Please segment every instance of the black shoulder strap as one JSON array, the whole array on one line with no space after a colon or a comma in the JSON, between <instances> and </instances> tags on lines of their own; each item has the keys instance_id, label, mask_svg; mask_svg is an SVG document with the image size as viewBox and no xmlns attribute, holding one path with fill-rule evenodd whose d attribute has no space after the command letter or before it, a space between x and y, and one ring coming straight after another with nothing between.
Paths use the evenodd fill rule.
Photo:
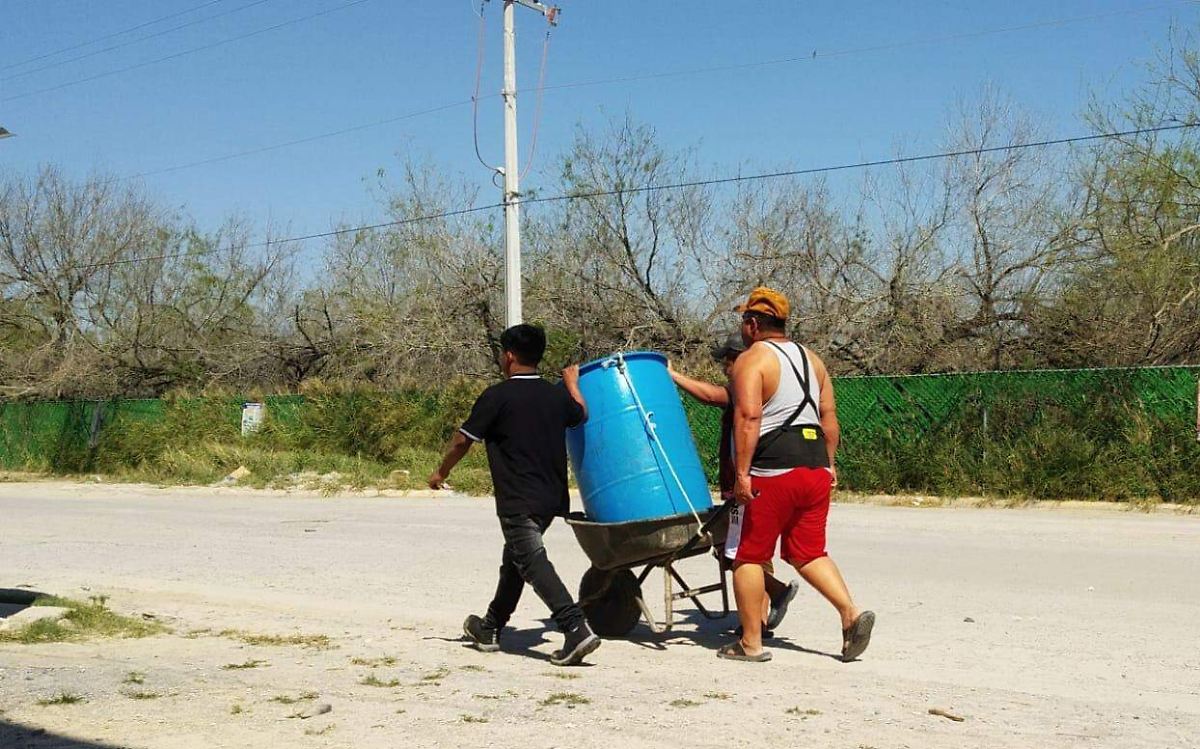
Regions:
<instances>
[{"instance_id":1,"label":"black shoulder strap","mask_svg":"<svg viewBox=\"0 0 1200 749\"><path fill-rule=\"evenodd\" d=\"M803 346L797 344L802 362L804 375L798 370L793 360L783 348L777 344L767 340L767 343L780 352L788 362L803 392L803 396L798 407L779 429L786 429L791 426L803 411L806 406L811 404L819 418L820 410L818 404L813 400L810 387L811 381L807 375L809 370L809 362Z\"/></svg>"}]
</instances>

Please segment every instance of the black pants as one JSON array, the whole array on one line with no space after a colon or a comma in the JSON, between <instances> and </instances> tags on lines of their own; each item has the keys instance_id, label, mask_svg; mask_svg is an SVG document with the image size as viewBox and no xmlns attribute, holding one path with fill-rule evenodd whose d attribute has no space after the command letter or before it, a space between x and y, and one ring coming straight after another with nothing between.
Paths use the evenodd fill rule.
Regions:
<instances>
[{"instance_id":1,"label":"black pants","mask_svg":"<svg viewBox=\"0 0 1200 749\"><path fill-rule=\"evenodd\" d=\"M501 628L507 623L516 607L527 582L548 607L557 626L563 632L572 631L585 621L584 615L557 574L547 555L543 541L543 535L554 518L525 515L500 516L500 523L505 542L496 594L488 608L485 624L490 627Z\"/></svg>"}]
</instances>

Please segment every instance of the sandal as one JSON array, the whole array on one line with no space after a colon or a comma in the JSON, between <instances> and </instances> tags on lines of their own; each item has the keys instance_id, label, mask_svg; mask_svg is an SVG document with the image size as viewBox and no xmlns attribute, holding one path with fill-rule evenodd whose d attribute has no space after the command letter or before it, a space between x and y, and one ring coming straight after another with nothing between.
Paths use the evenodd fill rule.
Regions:
<instances>
[{"instance_id":1,"label":"sandal","mask_svg":"<svg viewBox=\"0 0 1200 749\"><path fill-rule=\"evenodd\" d=\"M843 641L842 658L846 663L857 659L868 647L876 617L872 611L863 611L851 626L843 630Z\"/></svg>"},{"instance_id":2,"label":"sandal","mask_svg":"<svg viewBox=\"0 0 1200 749\"><path fill-rule=\"evenodd\" d=\"M740 661L760 663L770 661L772 657L771 653L765 650L757 655L753 655L747 654L740 641L721 646L717 652L717 656L724 659Z\"/></svg>"}]
</instances>

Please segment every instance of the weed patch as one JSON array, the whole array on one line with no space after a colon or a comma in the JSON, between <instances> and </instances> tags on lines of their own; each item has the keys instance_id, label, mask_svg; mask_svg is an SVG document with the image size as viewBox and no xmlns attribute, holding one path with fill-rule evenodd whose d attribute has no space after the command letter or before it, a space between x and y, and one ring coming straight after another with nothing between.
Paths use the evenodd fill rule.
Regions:
<instances>
[{"instance_id":1,"label":"weed patch","mask_svg":"<svg viewBox=\"0 0 1200 749\"><path fill-rule=\"evenodd\" d=\"M32 605L61 607L69 610L61 621L45 620L34 622L14 631L0 632L0 643L34 644L82 640L97 637L124 638L140 638L162 633L167 629L160 624L118 614L107 608L107 597L98 596L87 602L51 596L37 598Z\"/></svg>"},{"instance_id":2,"label":"weed patch","mask_svg":"<svg viewBox=\"0 0 1200 749\"><path fill-rule=\"evenodd\" d=\"M431 672L429 672L421 676L420 681L421 683L431 685L437 685L446 677L450 674L450 669L443 667L441 667Z\"/></svg>"},{"instance_id":3,"label":"weed patch","mask_svg":"<svg viewBox=\"0 0 1200 749\"><path fill-rule=\"evenodd\" d=\"M396 665L397 659L389 656L379 658L371 659L359 657L355 657L350 660L352 665L369 667L373 668L380 667L388 667Z\"/></svg>"},{"instance_id":4,"label":"weed patch","mask_svg":"<svg viewBox=\"0 0 1200 749\"><path fill-rule=\"evenodd\" d=\"M238 640L252 646L266 646L271 647L292 646L315 650L332 650L335 646L327 635L298 634L282 635L252 633L235 630L226 630L221 632L220 636Z\"/></svg>"},{"instance_id":5,"label":"weed patch","mask_svg":"<svg viewBox=\"0 0 1200 749\"><path fill-rule=\"evenodd\" d=\"M77 694L63 691L54 697L38 700L37 704L44 707L49 706L71 705L86 702L85 698Z\"/></svg>"},{"instance_id":6,"label":"weed patch","mask_svg":"<svg viewBox=\"0 0 1200 749\"><path fill-rule=\"evenodd\" d=\"M230 663L226 664L221 667L222 670L239 670L256 669L268 665L267 661L254 659L256 660L250 660L240 663Z\"/></svg>"},{"instance_id":7,"label":"weed patch","mask_svg":"<svg viewBox=\"0 0 1200 749\"><path fill-rule=\"evenodd\" d=\"M305 701L310 701L315 699L319 696L317 692L313 691L305 691L294 697L287 695L277 695L271 698L271 701L285 705L290 705Z\"/></svg>"},{"instance_id":8,"label":"weed patch","mask_svg":"<svg viewBox=\"0 0 1200 749\"><path fill-rule=\"evenodd\" d=\"M562 692L552 694L540 701L540 705L546 707L558 705L564 705L569 708L590 704L590 699L576 693Z\"/></svg>"}]
</instances>

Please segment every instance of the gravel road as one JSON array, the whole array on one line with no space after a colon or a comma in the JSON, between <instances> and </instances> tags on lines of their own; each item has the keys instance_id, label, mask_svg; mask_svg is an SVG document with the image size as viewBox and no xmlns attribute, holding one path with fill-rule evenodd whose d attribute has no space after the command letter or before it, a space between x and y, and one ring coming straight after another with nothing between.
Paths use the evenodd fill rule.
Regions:
<instances>
[{"instance_id":1,"label":"gravel road","mask_svg":"<svg viewBox=\"0 0 1200 749\"><path fill-rule=\"evenodd\" d=\"M735 747L739 746L876 747L1200 747L1200 516L1069 509L926 509L836 504L830 519L830 546L859 602L879 614L874 643L860 662L845 664L829 656L841 647L836 615L806 588L769 646L776 658L768 664L728 663L714 657L728 623L703 622L686 604L682 626L661 636L641 626L627 639L606 641L587 667L557 670L547 660L560 641L537 598L527 591L501 654L477 654L457 642L464 615L484 609L495 581L501 541L490 501L464 498L325 497L231 489L185 489L56 483L0 483L0 588L27 586L68 597L109 596L109 606L126 614L150 614L171 625L172 633L147 639L0 646L0 746L189 748L270 746L319 747ZM572 588L588 566L569 529L559 523L547 537L551 558ZM327 635L331 647L313 647L246 643L247 635ZM711 583L717 567L703 556L683 565L692 583ZM38 705L66 691L85 699L72 705ZM658 573L646 583L647 598L660 607ZM300 718L320 704L333 708L323 715ZM929 713L932 708L965 718L959 722ZM127 683L131 671L143 675L140 686Z\"/></svg>"}]
</instances>

